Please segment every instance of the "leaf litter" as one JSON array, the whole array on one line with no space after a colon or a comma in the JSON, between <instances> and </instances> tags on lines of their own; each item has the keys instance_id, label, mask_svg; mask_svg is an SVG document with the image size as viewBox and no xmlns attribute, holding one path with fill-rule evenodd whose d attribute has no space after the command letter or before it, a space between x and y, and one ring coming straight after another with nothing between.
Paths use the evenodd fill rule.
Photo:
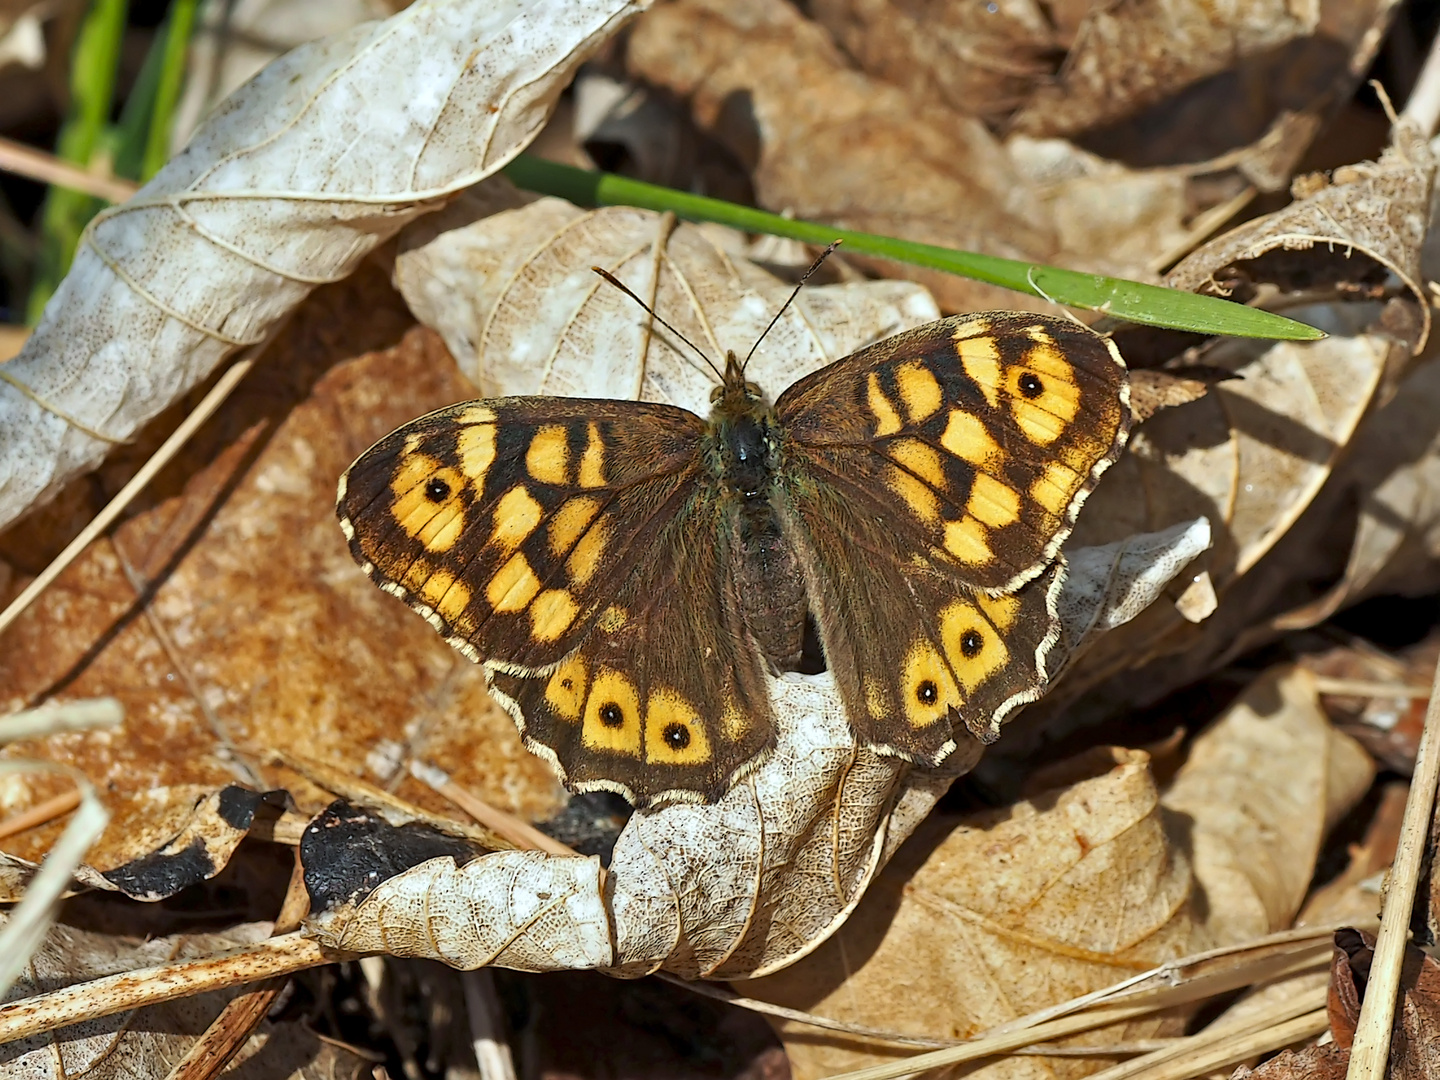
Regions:
<instances>
[{"instance_id":1,"label":"leaf litter","mask_svg":"<svg viewBox=\"0 0 1440 1080\"><path fill-rule=\"evenodd\" d=\"M739 992L873 1031L943 1042L991 1033L985 1073L1187 1077L1313 1037L1324 982L1355 971L1353 938L1329 975L1330 930L1292 930L1299 922L1372 926L1391 840L1356 848L1347 873L1317 890L1314 871L1364 806L1376 766L1350 735L1377 697L1324 690L1429 682L1373 649L1315 676L1304 631L1368 595L1434 591L1428 279L1423 262L1434 167L1426 132L1397 127L1383 157L1296 182L1289 205L1196 246L1254 193L1283 189L1376 50L1395 5L1243 4L1175 63L1125 42L1201 32L1163 3L1092 12L1001 4L1003 19L924 26L886 2L711 6L684 0L645 15L599 57L619 86L678 99L665 124L690 123L762 205L844 225L1152 280L1177 257L1170 283L1300 313L1332 334L1314 345L1209 342L1155 331L1117 333L1126 358L1156 386L1154 411L1089 505L1068 548L1063 681L1017 719L975 776L1031 776L1010 798L962 779L979 749L936 774L857 751L823 677L781 679L782 750L716 807L672 807L633 816L572 806L485 694L482 677L358 575L330 521L330 488L352 456L405 418L478 393L565 393L667 400L704 412L709 387L694 363L588 271L606 265L707 351L748 348L787 292L736 233L621 207L589 212L480 178L531 139L579 65L628 13L619 4L489 74L539 78L497 151L454 142L429 183L385 183L384 168L428 160L402 136L370 179L334 166L331 187L283 186L297 115L336 146L327 94L368 94L379 116L408 93L347 56L361 42L435 41L431 4L288 56L211 121L162 184L94 229L113 289L56 305L4 383L20 416L3 443L20 462L7 520L95 463L106 448L83 429L154 443L152 418L243 343L271 338L250 381L124 523L89 549L3 637L6 707L109 693L126 707L117 732L32 738L4 753L77 769L100 785L113 822L73 875L75 889L115 889L163 908L157 874L184 894L243 860L247 845L291 845L304 861L311 909L304 931L264 947L283 971L363 953L435 957L453 965L731 979ZM854 258L838 283L807 287L756 355L768 387L942 311L1026 303L985 286ZM155 981L241 939L185 937L145 953L62 922L29 968L35 991L72 983L82 1018L85 979L158 962ZM1176 720L1205 730L1147 755L1138 736L1061 761L1044 746L1156 704L1220 670L1248 684L1233 704ZM70 1029L65 1072L169 1068L220 1007L190 1019L101 1020L94 1036ZM419 762L525 820L612 822L572 833L608 856L539 854L463 821L454 805L412 775ZM777 1021L791 1076L821 1076L900 1053L792 1019ZM75 483L2 539L12 563L53 547L87 505ZM1206 161L1163 159L1163 137L1140 152L1134 131L1206 112ZM13 898L61 831L51 822L2 840ZM6 813L44 802L64 784L33 773L0 787ZM119 225L201 210L193 237L151 228L142 245ZM1301 655L1300 667L1237 669L1241 654L1277 641ZM1215 1021L1186 1035L1207 995L1258 984ZM391 1014L392 1052L419 1069L419 1036ZM1423 1034L1432 1008L1424 994L1403 998L1399 1023ZM84 319L125 331L86 359ZM78 361L136 388L119 407ZM323 91L297 113L282 72ZM1396 1066L1433 1076L1424 1057L1402 1049ZM1115 1011L1086 1018L1063 1004L1076 997ZM231 177L196 203L194 176ZM312 1053L265 1075L309 1074ZM528 1002L543 1000L535 981L505 984ZM561 28L536 4L514 17ZM1158 963L1157 997L1133 1004ZM1281 61L1304 76L1278 93ZM396 246L365 254L414 217ZM241 1056L281 1037L262 1028ZM463 131L463 107L438 125Z\"/></svg>"}]
</instances>

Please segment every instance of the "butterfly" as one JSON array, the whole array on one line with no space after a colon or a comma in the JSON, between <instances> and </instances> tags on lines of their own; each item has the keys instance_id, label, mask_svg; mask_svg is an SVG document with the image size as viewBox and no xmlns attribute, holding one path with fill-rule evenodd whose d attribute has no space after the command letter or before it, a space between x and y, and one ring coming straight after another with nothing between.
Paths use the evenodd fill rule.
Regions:
<instances>
[{"instance_id":1,"label":"butterfly","mask_svg":"<svg viewBox=\"0 0 1440 1080\"><path fill-rule=\"evenodd\" d=\"M573 791L612 790L639 806L716 800L763 761L777 734L766 681L799 661L810 619L858 744L917 763L937 765L967 736L992 742L1006 713L1041 694L1050 676L1046 660L1059 633L1056 599L1065 569L1058 552L1088 492L1124 446L1131 419L1126 368L1113 343L1073 321L1028 313L992 312L950 317L889 337L799 379L771 403L731 353L705 417L659 402L513 397L459 403L410 421L363 453L339 481L337 514L355 560L381 587L409 604L464 655L483 666L491 693L513 717L525 742Z\"/></svg>"}]
</instances>

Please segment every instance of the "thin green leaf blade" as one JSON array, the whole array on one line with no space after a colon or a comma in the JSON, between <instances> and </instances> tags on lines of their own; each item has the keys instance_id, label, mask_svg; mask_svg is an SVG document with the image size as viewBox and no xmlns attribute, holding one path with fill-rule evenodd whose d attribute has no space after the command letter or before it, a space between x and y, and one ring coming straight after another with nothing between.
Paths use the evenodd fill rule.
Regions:
<instances>
[{"instance_id":1,"label":"thin green leaf blade","mask_svg":"<svg viewBox=\"0 0 1440 1080\"><path fill-rule=\"evenodd\" d=\"M1291 340L1316 340L1325 336L1322 331L1279 315L1225 300L1131 281L962 251L781 217L761 210L670 189L611 174L585 171L523 154L504 170L513 183L526 190L558 196L582 206L625 205L672 213L688 220L711 221L747 231L783 236L819 246L841 238L848 250L953 273L1071 306L1103 312L1126 321L1211 334Z\"/></svg>"}]
</instances>

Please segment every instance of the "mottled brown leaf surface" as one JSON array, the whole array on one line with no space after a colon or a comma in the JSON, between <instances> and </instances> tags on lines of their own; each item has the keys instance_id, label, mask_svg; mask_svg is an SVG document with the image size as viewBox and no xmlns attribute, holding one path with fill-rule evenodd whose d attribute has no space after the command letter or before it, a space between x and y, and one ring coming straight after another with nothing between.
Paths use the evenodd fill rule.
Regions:
<instances>
[{"instance_id":1,"label":"mottled brown leaf surface","mask_svg":"<svg viewBox=\"0 0 1440 1080\"><path fill-rule=\"evenodd\" d=\"M229 405L219 425L247 431L186 483L182 493L137 516L85 554L9 633L0 652L0 678L9 708L46 693L78 698L111 692L126 704L126 724L116 733L68 736L7 748L6 754L60 760L86 771L118 815L91 860L102 869L127 860L157 809L150 791L242 781L259 788L286 787L312 812L329 799L295 775L263 764L267 747L294 748L433 806L445 805L403 771L407 755L424 756L497 805L534 817L547 817L559 804L559 789L543 765L523 751L510 720L489 699L480 670L453 652L401 604L375 590L352 563L332 514L335 479L361 449L405 419L472 394L436 337L418 329L393 346L325 371L310 351L337 332L323 327L327 319L352 319L375 299L337 289L331 307L300 323L248 379L250 393ZM53 793L48 780L6 780L4 806L16 811ZM6 849L34 858L55 835L53 825L10 840ZM256 399L268 407L289 395L288 412L256 416Z\"/></svg>"}]
</instances>

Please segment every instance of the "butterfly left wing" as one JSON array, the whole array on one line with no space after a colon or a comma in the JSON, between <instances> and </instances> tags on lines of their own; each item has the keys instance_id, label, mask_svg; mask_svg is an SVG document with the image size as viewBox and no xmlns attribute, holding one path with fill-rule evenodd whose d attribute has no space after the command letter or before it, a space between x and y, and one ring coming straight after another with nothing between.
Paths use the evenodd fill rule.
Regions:
<instances>
[{"instance_id":1,"label":"butterfly left wing","mask_svg":"<svg viewBox=\"0 0 1440 1080\"><path fill-rule=\"evenodd\" d=\"M493 692L512 714L529 749L549 761L575 790L610 788L637 802L717 798L770 744L772 733L760 659L743 634L724 572L732 530L702 465L703 421L685 410L657 404L539 397L467 402L431 413L397 429L359 457L341 480L336 510L355 559L377 583L419 612L457 649L484 667Z\"/></svg>"},{"instance_id":2,"label":"butterfly left wing","mask_svg":"<svg viewBox=\"0 0 1440 1080\"><path fill-rule=\"evenodd\" d=\"M823 647L860 740L917 761L937 762L953 749L957 725L989 742L1006 712L1038 695L1048 680L1047 656L1058 629L1054 599L1064 570L1055 557L1086 495L1124 446L1129 420L1126 368L1109 340L1066 320L1015 311L954 316L883 341L798 381L775 402L788 471L774 498L784 532L799 554Z\"/></svg>"},{"instance_id":3,"label":"butterfly left wing","mask_svg":"<svg viewBox=\"0 0 1440 1080\"><path fill-rule=\"evenodd\" d=\"M970 587L992 593L1011 592L1043 570L1068 534L1086 494L1123 448L1130 420L1127 372L1112 342L1075 322L1023 312L990 312L952 317L894 336L817 371L790 386L774 405L790 455L859 510L887 517L911 546L954 570Z\"/></svg>"}]
</instances>

